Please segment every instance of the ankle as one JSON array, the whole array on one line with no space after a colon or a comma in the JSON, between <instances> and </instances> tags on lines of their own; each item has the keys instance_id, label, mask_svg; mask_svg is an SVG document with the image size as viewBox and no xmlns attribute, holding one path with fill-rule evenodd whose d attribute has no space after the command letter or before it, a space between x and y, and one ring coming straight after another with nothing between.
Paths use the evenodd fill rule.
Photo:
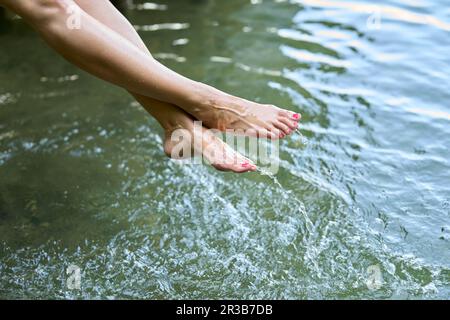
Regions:
<instances>
[{"instance_id":1,"label":"ankle","mask_svg":"<svg viewBox=\"0 0 450 320\"><path fill-rule=\"evenodd\" d=\"M167 134L169 134L178 129L183 129L191 131L193 126L193 122L191 118L189 116L181 115L175 115L171 117L166 118L164 121L157 120L161 123L160 124L166 133Z\"/></svg>"},{"instance_id":2,"label":"ankle","mask_svg":"<svg viewBox=\"0 0 450 320\"><path fill-rule=\"evenodd\" d=\"M225 94L219 90L206 84L199 82L197 82L194 89L192 93L192 105L195 110L193 111L201 111L201 109L207 109L215 108L218 104L218 102Z\"/></svg>"}]
</instances>

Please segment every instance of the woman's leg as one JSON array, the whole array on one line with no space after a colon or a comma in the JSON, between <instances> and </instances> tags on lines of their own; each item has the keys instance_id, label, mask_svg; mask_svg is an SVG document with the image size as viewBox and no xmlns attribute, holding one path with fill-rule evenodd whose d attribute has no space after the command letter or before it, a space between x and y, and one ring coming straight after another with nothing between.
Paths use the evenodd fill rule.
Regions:
<instances>
[{"instance_id":1,"label":"woman's leg","mask_svg":"<svg viewBox=\"0 0 450 320\"><path fill-rule=\"evenodd\" d=\"M194 129L194 122L191 116L181 109L173 105L136 94L135 97L158 121L165 130L165 135L164 150L167 155L176 158L184 157L177 152L182 148L184 150L189 149L191 156L193 152L202 156L213 166L219 170L241 173L249 171L253 171L257 168L249 160L228 147L226 144L204 128ZM104 9L97 10L93 13L99 14L103 10L117 19L105 20L106 23L117 26L117 31L125 36L129 37L140 50L150 55L144 44L137 35L133 36L133 32L126 28L125 20L120 16L115 15L115 12L110 11L109 3L104 0L88 1L80 1L80 4L85 5L87 9L98 9L99 7L93 6L87 7L88 4L99 3L104 1L109 6L102 6ZM185 146L180 146L179 141L172 141L171 134L177 129L182 129L183 137L183 143L190 143ZM0 0L0 5L6 1Z\"/></svg>"},{"instance_id":2,"label":"woman's leg","mask_svg":"<svg viewBox=\"0 0 450 320\"><path fill-rule=\"evenodd\" d=\"M133 92L177 105L198 119L202 120L207 126L221 130L230 129L251 130L259 132L263 136L274 138L290 133L297 127L300 116L292 112L268 105L262 105L232 96L204 84L194 81L182 76L167 68L139 49L120 35L96 20L79 8L73 0L0 0L5 5L20 15L37 29L48 43L68 60L90 73ZM78 9L82 28L76 29L68 28L67 23Z\"/></svg>"},{"instance_id":3,"label":"woman's leg","mask_svg":"<svg viewBox=\"0 0 450 320\"><path fill-rule=\"evenodd\" d=\"M191 116L177 106L151 98L130 92L135 98L148 112L154 116L165 130L165 139L164 148L167 155L171 156L175 143L171 139L171 135L174 130L179 129L185 130L193 137L194 133L193 120ZM98 21L112 29L131 42L143 52L151 56L150 52L134 28L124 16L111 4L109 0L75 0L76 3L87 13ZM244 172L255 169L254 165L250 163L248 159L240 156L235 152L226 147L224 143L203 128L201 131L203 136L197 138L202 141L202 150L203 154L212 165L221 170L232 170L236 172ZM233 164L233 159L223 159L226 161L218 161L224 157L225 149L228 157L236 157L237 162ZM206 154L208 149L213 151L214 155ZM248 161L248 166L241 166Z\"/></svg>"},{"instance_id":4,"label":"woman's leg","mask_svg":"<svg viewBox=\"0 0 450 320\"><path fill-rule=\"evenodd\" d=\"M74 0L85 12L95 19L113 30L129 41L147 55L151 56L150 52L129 21L113 6L109 0ZM145 109L157 119L165 130L171 130L176 127L180 127L177 121L181 115L188 116L185 111L169 103L161 101L135 93L129 92L134 96L136 100L142 104Z\"/></svg>"}]
</instances>

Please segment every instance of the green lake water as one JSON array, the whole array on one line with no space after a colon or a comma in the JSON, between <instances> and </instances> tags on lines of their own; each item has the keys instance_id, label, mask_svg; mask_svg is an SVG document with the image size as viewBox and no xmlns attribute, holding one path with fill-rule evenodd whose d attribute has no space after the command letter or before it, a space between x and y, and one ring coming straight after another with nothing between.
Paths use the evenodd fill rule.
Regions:
<instances>
[{"instance_id":1,"label":"green lake water","mask_svg":"<svg viewBox=\"0 0 450 320\"><path fill-rule=\"evenodd\" d=\"M0 298L103 299L139 298L350 299L450 299L450 8L445 0L395 0L373 1L325 0L285 1L281 0L173 1L158 0L158 4L136 1L125 12L157 59L180 73L239 96L283 107L303 114L301 132L280 142L280 169L274 178L256 173L241 175L219 172L207 166L181 165L164 157L161 127L124 91L78 70L50 50L22 20L11 19L0 24ZM81 290L67 288L68 266L77 265L81 272ZM376 272L378 283L370 282Z\"/></svg>"}]
</instances>

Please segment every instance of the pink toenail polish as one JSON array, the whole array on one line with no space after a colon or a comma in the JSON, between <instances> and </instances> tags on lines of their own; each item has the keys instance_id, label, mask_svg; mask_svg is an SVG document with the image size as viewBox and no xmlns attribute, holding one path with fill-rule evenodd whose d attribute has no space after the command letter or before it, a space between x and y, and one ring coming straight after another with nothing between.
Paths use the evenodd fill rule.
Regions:
<instances>
[{"instance_id":1,"label":"pink toenail polish","mask_svg":"<svg viewBox=\"0 0 450 320\"><path fill-rule=\"evenodd\" d=\"M248 167L249 165L249 163L247 162L244 163L240 166L244 167Z\"/></svg>"},{"instance_id":2,"label":"pink toenail polish","mask_svg":"<svg viewBox=\"0 0 450 320\"><path fill-rule=\"evenodd\" d=\"M293 118L297 120L298 118L299 120L299 114L295 114L294 113Z\"/></svg>"}]
</instances>

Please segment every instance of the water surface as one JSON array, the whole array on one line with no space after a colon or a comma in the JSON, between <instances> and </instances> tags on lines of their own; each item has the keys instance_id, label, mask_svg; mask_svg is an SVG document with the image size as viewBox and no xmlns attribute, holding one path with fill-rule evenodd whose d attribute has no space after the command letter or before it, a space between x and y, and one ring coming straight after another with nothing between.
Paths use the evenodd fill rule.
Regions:
<instances>
[{"instance_id":1,"label":"water surface","mask_svg":"<svg viewBox=\"0 0 450 320\"><path fill-rule=\"evenodd\" d=\"M401 0L367 1L311 0L299 1L267 0L189 1L159 0L157 4L138 1L126 13L158 60L187 76L249 99L278 105L303 114L300 134L283 140L280 149L280 170L276 176L281 187L272 178L256 173L237 175L218 172L206 166L182 166L165 158L161 144L162 129L126 92L83 73L53 53L20 19L0 25L0 298L284 298L291 299L384 298L417 299L450 297L450 89L450 9L445 0ZM82 274L81 291L67 289L66 268L70 265L80 266ZM374 266L380 270L382 282L374 287L367 284Z\"/></svg>"}]
</instances>

